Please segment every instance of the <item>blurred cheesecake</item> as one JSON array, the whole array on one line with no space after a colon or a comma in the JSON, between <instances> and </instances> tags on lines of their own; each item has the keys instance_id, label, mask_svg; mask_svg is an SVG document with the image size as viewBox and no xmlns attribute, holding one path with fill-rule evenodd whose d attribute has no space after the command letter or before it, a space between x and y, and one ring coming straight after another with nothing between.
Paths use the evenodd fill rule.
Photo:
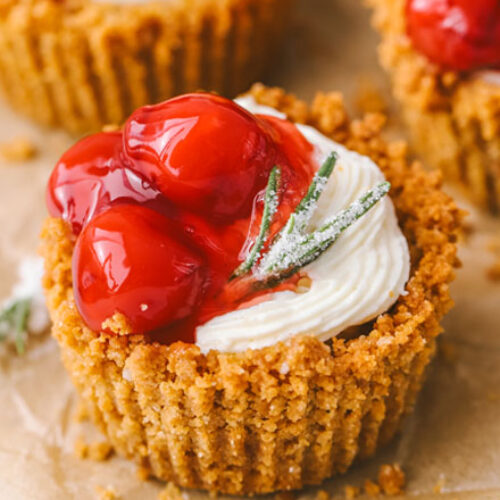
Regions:
<instances>
[{"instance_id":1,"label":"blurred cheesecake","mask_svg":"<svg viewBox=\"0 0 500 500\"><path fill-rule=\"evenodd\" d=\"M441 169L446 179L460 185L473 201L494 213L499 213L500 207L500 5L496 0L466 1L455 2L436 0L421 1L413 0L366 0L374 8L374 24L383 36L380 51L381 62L391 75L395 98L400 102L403 115L409 129L415 150L431 165Z\"/></svg>"},{"instance_id":2,"label":"blurred cheesecake","mask_svg":"<svg viewBox=\"0 0 500 500\"><path fill-rule=\"evenodd\" d=\"M273 58L283 38L293 0L6 0L0 3L0 87L9 103L16 109L42 124L61 127L76 133L100 130L106 124L121 124L134 109L145 104L158 102L179 93L208 88L231 97L247 88L250 83L261 77Z\"/></svg>"}]
</instances>

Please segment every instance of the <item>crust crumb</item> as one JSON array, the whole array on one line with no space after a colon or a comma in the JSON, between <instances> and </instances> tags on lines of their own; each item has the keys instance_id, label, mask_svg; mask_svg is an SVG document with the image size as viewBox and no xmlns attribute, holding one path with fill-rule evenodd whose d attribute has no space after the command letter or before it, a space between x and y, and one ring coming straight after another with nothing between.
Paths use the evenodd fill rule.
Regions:
<instances>
[{"instance_id":1,"label":"crust crumb","mask_svg":"<svg viewBox=\"0 0 500 500\"><path fill-rule=\"evenodd\" d=\"M136 472L136 476L139 480L143 481L147 481L151 476L150 470L146 467L142 465L141 465L137 467Z\"/></svg>"},{"instance_id":2,"label":"crust crumb","mask_svg":"<svg viewBox=\"0 0 500 500\"><path fill-rule=\"evenodd\" d=\"M89 444L85 440L83 436L79 436L75 441L74 447L74 451L76 456L81 459L88 459L99 462L105 461L111 457L114 451L110 443L106 441L101 441Z\"/></svg>"},{"instance_id":3,"label":"crust crumb","mask_svg":"<svg viewBox=\"0 0 500 500\"><path fill-rule=\"evenodd\" d=\"M83 437L84 436L78 436L74 444L74 452L76 457L78 458L83 459L87 458L88 454L88 445Z\"/></svg>"},{"instance_id":4,"label":"crust crumb","mask_svg":"<svg viewBox=\"0 0 500 500\"><path fill-rule=\"evenodd\" d=\"M34 158L37 154L37 149L31 140L24 137L17 137L8 142L0 143L0 156L4 161L11 162L23 162Z\"/></svg>"},{"instance_id":5,"label":"crust crumb","mask_svg":"<svg viewBox=\"0 0 500 500\"><path fill-rule=\"evenodd\" d=\"M330 494L326 491L325 490L321 490L317 492L316 496L316 500L330 500L331 498Z\"/></svg>"},{"instance_id":6,"label":"crust crumb","mask_svg":"<svg viewBox=\"0 0 500 500\"><path fill-rule=\"evenodd\" d=\"M487 248L490 252L494 254L495 258L495 262L487 269L487 278L492 281L500 281L500 237L492 237L488 244Z\"/></svg>"},{"instance_id":7,"label":"crust crumb","mask_svg":"<svg viewBox=\"0 0 500 500\"><path fill-rule=\"evenodd\" d=\"M121 498L120 497L116 492L114 488L109 486L105 487L104 487L97 485L95 489L96 492L98 497L98 500L118 500Z\"/></svg>"},{"instance_id":8,"label":"crust crumb","mask_svg":"<svg viewBox=\"0 0 500 500\"><path fill-rule=\"evenodd\" d=\"M442 493L445 486L446 481L444 477L443 476L439 478L439 479L433 488L433 493L438 494Z\"/></svg>"},{"instance_id":9,"label":"crust crumb","mask_svg":"<svg viewBox=\"0 0 500 500\"><path fill-rule=\"evenodd\" d=\"M344 496L346 500L353 500L359 496L360 492L360 488L350 485L348 485L344 487Z\"/></svg>"},{"instance_id":10,"label":"crust crumb","mask_svg":"<svg viewBox=\"0 0 500 500\"><path fill-rule=\"evenodd\" d=\"M367 479L364 484L364 491L368 496L373 497L378 496L381 492L380 488L378 484L368 479Z\"/></svg>"},{"instance_id":11,"label":"crust crumb","mask_svg":"<svg viewBox=\"0 0 500 500\"><path fill-rule=\"evenodd\" d=\"M500 393L491 391L487 393L487 399L490 401L495 402L500 401Z\"/></svg>"},{"instance_id":12,"label":"crust crumb","mask_svg":"<svg viewBox=\"0 0 500 500\"><path fill-rule=\"evenodd\" d=\"M75 422L80 423L88 420L89 419L89 415L87 409L84 404L82 400L79 400L77 404L76 410L74 416L74 420Z\"/></svg>"},{"instance_id":13,"label":"crust crumb","mask_svg":"<svg viewBox=\"0 0 500 500\"><path fill-rule=\"evenodd\" d=\"M113 453L113 448L109 442L105 441L96 442L88 445L88 458L91 460L100 462L105 461L111 457Z\"/></svg>"},{"instance_id":14,"label":"crust crumb","mask_svg":"<svg viewBox=\"0 0 500 500\"><path fill-rule=\"evenodd\" d=\"M492 281L499 282L500 280L500 257L493 265L489 267L487 271L487 275L488 279Z\"/></svg>"},{"instance_id":15,"label":"crust crumb","mask_svg":"<svg viewBox=\"0 0 500 500\"><path fill-rule=\"evenodd\" d=\"M172 483L167 483L165 488L164 489L158 496L158 500L184 500L181 490L176 486Z\"/></svg>"},{"instance_id":16,"label":"crust crumb","mask_svg":"<svg viewBox=\"0 0 500 500\"><path fill-rule=\"evenodd\" d=\"M441 357L446 363L451 364L455 364L457 360L458 356L456 344L443 336L438 344L439 353Z\"/></svg>"},{"instance_id":17,"label":"crust crumb","mask_svg":"<svg viewBox=\"0 0 500 500\"><path fill-rule=\"evenodd\" d=\"M129 321L123 313L116 312L112 317L107 319L103 322L101 326L102 330L107 330L113 333L120 335L129 335L133 333L133 331Z\"/></svg>"},{"instance_id":18,"label":"crust crumb","mask_svg":"<svg viewBox=\"0 0 500 500\"><path fill-rule=\"evenodd\" d=\"M378 475L378 482L381 489L386 495L393 496L398 495L403 493L406 479L403 471L398 464L387 464L380 467Z\"/></svg>"}]
</instances>

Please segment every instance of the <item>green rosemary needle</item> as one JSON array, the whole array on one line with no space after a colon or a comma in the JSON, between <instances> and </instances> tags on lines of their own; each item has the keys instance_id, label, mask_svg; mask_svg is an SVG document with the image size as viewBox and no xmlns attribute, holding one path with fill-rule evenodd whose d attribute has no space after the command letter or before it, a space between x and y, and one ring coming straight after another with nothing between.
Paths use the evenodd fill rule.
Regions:
<instances>
[{"instance_id":1,"label":"green rosemary needle","mask_svg":"<svg viewBox=\"0 0 500 500\"><path fill-rule=\"evenodd\" d=\"M277 195L279 180L281 173L279 167L274 166L270 173L265 194L263 214L259 233L253 246L248 256L245 260L233 273L230 278L231 280L250 271L257 260L268 235L271 224L278 207L278 195Z\"/></svg>"},{"instance_id":2,"label":"green rosemary needle","mask_svg":"<svg viewBox=\"0 0 500 500\"><path fill-rule=\"evenodd\" d=\"M27 328L27 321L29 316L31 304L31 299L27 298L17 300L0 312L0 340L5 340L8 336L13 334L16 348L18 354L23 354L25 351L25 339Z\"/></svg>"},{"instance_id":3,"label":"green rosemary needle","mask_svg":"<svg viewBox=\"0 0 500 500\"><path fill-rule=\"evenodd\" d=\"M352 204L311 234L299 236L293 235L285 238L280 247L273 247L267 255L260 273L264 275L278 275L289 276L318 258L334 243L343 232L365 214L381 199L390 191L390 182L382 182L374 188L366 193Z\"/></svg>"},{"instance_id":4,"label":"green rosemary needle","mask_svg":"<svg viewBox=\"0 0 500 500\"><path fill-rule=\"evenodd\" d=\"M294 211L287 222L283 232L289 234L294 231L302 232L306 227L309 222L316 207L316 204L320 197L334 169L338 156L335 152L332 152L325 161L315 175L309 187L307 192Z\"/></svg>"}]
</instances>

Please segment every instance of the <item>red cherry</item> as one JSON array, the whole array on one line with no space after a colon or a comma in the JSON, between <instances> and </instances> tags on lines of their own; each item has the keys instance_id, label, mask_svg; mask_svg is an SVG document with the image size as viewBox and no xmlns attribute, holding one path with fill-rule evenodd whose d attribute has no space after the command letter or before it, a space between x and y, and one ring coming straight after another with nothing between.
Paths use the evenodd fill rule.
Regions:
<instances>
[{"instance_id":1,"label":"red cherry","mask_svg":"<svg viewBox=\"0 0 500 500\"><path fill-rule=\"evenodd\" d=\"M446 68L459 71L464 71L500 65L500 2L496 0L408 0L407 7L407 31L415 47L432 61Z\"/></svg>"},{"instance_id":2,"label":"red cherry","mask_svg":"<svg viewBox=\"0 0 500 500\"><path fill-rule=\"evenodd\" d=\"M198 213L219 222L227 222L249 215L255 195L265 187L269 173L275 161L275 150L270 130L266 124L230 100L210 94L188 94L170 100L158 105L138 109L127 121L124 134L124 152L133 161L136 169L161 190L163 194L181 208Z\"/></svg>"},{"instance_id":3,"label":"red cherry","mask_svg":"<svg viewBox=\"0 0 500 500\"><path fill-rule=\"evenodd\" d=\"M78 237L73 256L73 275L76 304L86 324L95 331L101 330L103 321L111 317L117 312L125 315L134 333L146 333L187 317L193 313L202 293L204 278L204 260L198 251L186 240L176 224L153 210L139 206L123 205L113 207L97 216L86 226Z\"/></svg>"},{"instance_id":4,"label":"red cherry","mask_svg":"<svg viewBox=\"0 0 500 500\"><path fill-rule=\"evenodd\" d=\"M48 209L51 216L63 218L71 224L74 232L78 234L84 225L104 209L116 203L136 203L147 204L160 203L161 194L149 185L135 172L123 164L121 156L122 138L121 131L111 133L101 133L87 137L80 141L64 154L57 164L52 173L47 186L46 199Z\"/></svg>"}]
</instances>

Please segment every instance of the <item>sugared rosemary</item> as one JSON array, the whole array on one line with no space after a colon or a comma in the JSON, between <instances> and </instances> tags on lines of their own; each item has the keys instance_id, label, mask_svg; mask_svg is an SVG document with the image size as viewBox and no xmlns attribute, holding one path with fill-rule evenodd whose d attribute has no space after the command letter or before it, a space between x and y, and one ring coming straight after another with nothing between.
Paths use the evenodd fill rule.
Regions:
<instances>
[{"instance_id":1,"label":"sugared rosemary","mask_svg":"<svg viewBox=\"0 0 500 500\"><path fill-rule=\"evenodd\" d=\"M381 199L387 194L390 188L390 182L382 182L366 193L356 201L332 218L328 220L319 228L309 233L305 232L317 205L317 203L334 169L337 158L336 154L332 153L323 164L316 174L306 194L290 217L282 230L272 243L267 253L260 257L260 253L265 243L273 217L278 208L277 195L277 179L279 175L279 168L274 167L270 174L266 192L264 210L259 234L247 258L233 274L232 278L244 275L252 270L257 282L273 285L289 277L318 258L335 243L341 234L374 206Z\"/></svg>"},{"instance_id":2,"label":"sugared rosemary","mask_svg":"<svg viewBox=\"0 0 500 500\"><path fill-rule=\"evenodd\" d=\"M233 279L250 271L259 257L260 253L268 235L272 220L278 207L278 199L277 194L280 175L280 170L276 165L271 170L265 194L263 215L259 233L252 247L248 256L245 260L233 273L230 279Z\"/></svg>"},{"instance_id":3,"label":"sugared rosemary","mask_svg":"<svg viewBox=\"0 0 500 500\"><path fill-rule=\"evenodd\" d=\"M13 336L13 338L16 348L18 354L23 354L25 351L25 338L27 334L27 322L29 317L31 305L31 299L27 298L17 300L0 312L0 341L4 341Z\"/></svg>"}]
</instances>

